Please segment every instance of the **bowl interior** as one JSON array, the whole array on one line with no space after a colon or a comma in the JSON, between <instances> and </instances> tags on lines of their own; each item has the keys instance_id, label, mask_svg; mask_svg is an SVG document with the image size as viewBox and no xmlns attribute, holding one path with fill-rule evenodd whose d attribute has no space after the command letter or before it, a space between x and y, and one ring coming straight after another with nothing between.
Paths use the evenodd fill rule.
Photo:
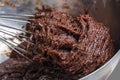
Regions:
<instances>
[{"instance_id":1,"label":"bowl interior","mask_svg":"<svg viewBox=\"0 0 120 80\"><path fill-rule=\"evenodd\" d=\"M0 8L0 13L15 13L24 14L22 13L27 14L34 14L35 12L35 8L37 7L41 8L43 6L41 5L46 5L53 8L54 9L58 10L59 11L66 12L74 16L77 16L75 15L86 13L86 12L90 14L96 21L101 22L108 26L109 28L110 26L110 31L112 38L114 42L116 53L120 48L120 23L119 25L120 17L120 9L119 11L120 7L120 1L118 0L24 0L26 1L22 0L21 1L20 3L18 0L7 0L14 4L14 6L12 6L8 4L4 3L5 0L4 0L0 0L1 2L3 1L3 5L4 4L6 5L1 7ZM7 59L9 58L2 57L0 58L0 62L2 62ZM14 24L16 25L20 27L22 27L20 26L24 24L22 24ZM2 21L5 23L7 22ZM8 25L10 25L9 23Z\"/></svg>"}]
</instances>

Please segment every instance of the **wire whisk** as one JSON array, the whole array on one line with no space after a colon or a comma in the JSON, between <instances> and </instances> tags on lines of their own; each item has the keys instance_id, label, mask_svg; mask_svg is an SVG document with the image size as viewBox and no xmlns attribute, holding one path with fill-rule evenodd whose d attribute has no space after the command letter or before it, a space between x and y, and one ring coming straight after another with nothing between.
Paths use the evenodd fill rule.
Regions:
<instances>
[{"instance_id":1,"label":"wire whisk","mask_svg":"<svg viewBox=\"0 0 120 80\"><path fill-rule=\"evenodd\" d=\"M11 29L18 31L22 31L20 32L30 34L32 35L34 33L24 30L26 29L21 29L17 27L7 25L7 21L10 20L8 21L12 21L20 23L30 23L30 19L32 19L29 17L36 17L34 15L20 14L0 14L0 19L6 20L6 24L4 24L0 23L0 33L10 36L24 42L26 42L30 44L34 44L33 45L35 44L33 43L30 41L29 42L30 39L31 38L23 34L18 34L10 30ZM0 35L0 41L7 45L9 47L23 57L30 61L31 61L31 59L22 53L27 53L28 51L20 47L18 47L19 44L15 42L11 39L7 38L3 35Z\"/></svg>"}]
</instances>

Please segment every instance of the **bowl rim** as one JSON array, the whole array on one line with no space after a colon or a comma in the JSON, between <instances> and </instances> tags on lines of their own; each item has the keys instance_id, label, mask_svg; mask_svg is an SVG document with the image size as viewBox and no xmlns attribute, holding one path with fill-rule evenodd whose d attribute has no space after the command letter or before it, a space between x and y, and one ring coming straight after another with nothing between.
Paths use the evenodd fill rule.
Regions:
<instances>
[{"instance_id":1,"label":"bowl rim","mask_svg":"<svg viewBox=\"0 0 120 80\"><path fill-rule=\"evenodd\" d=\"M101 70L105 67L112 61L117 57L119 58L119 62L120 60L120 48L115 55L103 65L99 68L87 75L79 79L80 80L84 80L90 76L95 74L97 72Z\"/></svg>"}]
</instances>

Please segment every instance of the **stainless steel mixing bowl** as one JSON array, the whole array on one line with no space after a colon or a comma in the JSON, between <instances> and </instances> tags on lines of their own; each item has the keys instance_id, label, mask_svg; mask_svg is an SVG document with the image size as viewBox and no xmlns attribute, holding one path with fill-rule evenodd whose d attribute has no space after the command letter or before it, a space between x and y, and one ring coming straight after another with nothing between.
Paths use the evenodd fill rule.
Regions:
<instances>
[{"instance_id":1,"label":"stainless steel mixing bowl","mask_svg":"<svg viewBox=\"0 0 120 80\"><path fill-rule=\"evenodd\" d=\"M106 80L115 68L118 63L120 59L120 26L119 21L120 23L120 0L0 0L0 13L16 13L20 14L24 13L29 14L34 14L35 12L35 7L37 7L41 8L41 5L46 5L53 8L53 9L57 9L56 10L69 13L74 16L75 15L82 14L88 12L91 16L95 18L96 21L101 22L110 27L110 29L111 35L114 41L116 54L114 55L112 59L108 61L108 62L98 69L90 74L80 79L81 80ZM0 22L7 23L9 25L13 25L13 24L20 27L22 25L16 23L7 21L7 22L0 20ZM1 58L0 61L4 61L2 60L6 57L4 56L5 57L0 57ZM7 57L5 60L8 59Z\"/></svg>"}]
</instances>

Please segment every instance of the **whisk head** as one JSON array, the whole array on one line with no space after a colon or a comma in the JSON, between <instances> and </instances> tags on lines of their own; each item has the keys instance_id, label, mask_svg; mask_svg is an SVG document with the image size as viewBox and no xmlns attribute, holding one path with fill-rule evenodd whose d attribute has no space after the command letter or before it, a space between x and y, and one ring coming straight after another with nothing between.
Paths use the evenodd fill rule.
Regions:
<instances>
[{"instance_id":1,"label":"whisk head","mask_svg":"<svg viewBox=\"0 0 120 80\"><path fill-rule=\"evenodd\" d=\"M25 23L30 23L30 19L31 21L30 17L36 17L33 15L19 14L0 14L0 19L4 20L5 22L5 24L1 23L0 24L0 34L1 32L0 37L0 41L7 45L9 47L23 57L30 61L32 61L30 58L23 54L23 53L27 53L30 52L24 49L17 45L21 44L14 41L13 42L13 38L12 40L11 37L16 39L22 42L26 42L33 45L35 44L31 41L31 37L29 37L25 35L26 33L31 35L32 37L33 33L25 30L26 29L21 29L20 27L16 26L11 26L7 24L7 21L12 21L12 24L17 23L15 22L23 24L21 23L23 23L27 24ZM10 38L5 36L5 35L10 36ZM17 31L21 33L17 33L14 31Z\"/></svg>"}]
</instances>

